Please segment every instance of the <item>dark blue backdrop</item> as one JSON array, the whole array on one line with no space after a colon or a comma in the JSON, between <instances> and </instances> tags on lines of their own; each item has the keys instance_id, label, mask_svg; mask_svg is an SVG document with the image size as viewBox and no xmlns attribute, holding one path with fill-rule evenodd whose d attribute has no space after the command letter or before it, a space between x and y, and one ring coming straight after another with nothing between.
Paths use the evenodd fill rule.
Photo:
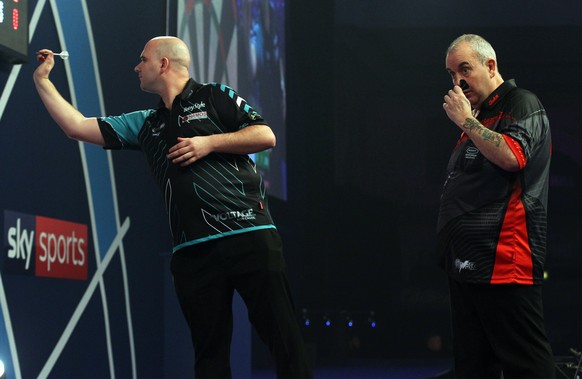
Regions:
<instances>
[{"instance_id":1,"label":"dark blue backdrop","mask_svg":"<svg viewBox=\"0 0 582 379\"><path fill-rule=\"evenodd\" d=\"M317 364L345 362L348 358L450 358L446 280L433 262L434 224L443 169L457 134L441 110L442 95L450 85L444 66L444 50L454 36L475 31L490 39L497 51L502 74L537 93L549 112L554 136L554 155L550 196L550 252L545 293L548 330L557 354L568 354L568 347L580 348L581 321L580 249L581 191L582 17L580 1L566 1L561 8L549 2L523 0L510 7L502 0L485 5L452 1L430 1L290 1L287 12L287 110L288 200L271 199L272 212L283 237L289 274L298 307L320 318L325 312L339 320L349 312L363 319L374 309L378 324L377 330L339 328L331 332L320 327L304 330ZM183 377L190 372L191 349L176 305L167 270L170 242L161 199L139 152L112 152L120 220L131 219L131 226L123 239L139 377ZM77 143L66 139L52 122L37 97L31 78L35 62L23 65L0 122L0 209L91 224L82 164ZM106 0L87 4L92 26L106 112L115 114L156 104L156 97L141 92L133 70L146 40L166 32L165 1L148 2ZM12 326L15 332L23 377L37 376L74 310L88 282L2 274L2 282ZM109 369L101 288L96 289L51 374L57 377L107 377ZM115 254L104 275L115 368L117 377L132 376L121 257ZM60 49L50 6L45 5L29 50L44 48ZM60 63L51 76L66 98L70 96L64 69ZM262 344L254 343L255 365L268 363ZM12 67L2 66L0 88L5 88ZM93 248L90 249L89 276L97 270ZM427 343L434 335L443 338L439 349ZM28 5L32 16L37 0ZM0 341L1 350L10 341Z\"/></svg>"}]
</instances>

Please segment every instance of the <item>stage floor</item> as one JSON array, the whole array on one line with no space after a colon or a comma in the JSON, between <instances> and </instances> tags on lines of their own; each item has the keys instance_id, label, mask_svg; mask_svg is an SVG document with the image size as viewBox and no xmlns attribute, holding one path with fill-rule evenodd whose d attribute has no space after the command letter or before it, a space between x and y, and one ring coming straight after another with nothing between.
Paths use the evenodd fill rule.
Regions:
<instances>
[{"instance_id":1,"label":"stage floor","mask_svg":"<svg viewBox=\"0 0 582 379\"><path fill-rule=\"evenodd\" d=\"M428 361L408 360L371 360L362 359L358 360L350 360L341 364L327 365L323 364L314 368L314 379L423 379L450 378L449 373L452 363L450 360L432 360ZM276 377L273 368L267 369L253 369L252 374L252 379L275 379Z\"/></svg>"}]
</instances>

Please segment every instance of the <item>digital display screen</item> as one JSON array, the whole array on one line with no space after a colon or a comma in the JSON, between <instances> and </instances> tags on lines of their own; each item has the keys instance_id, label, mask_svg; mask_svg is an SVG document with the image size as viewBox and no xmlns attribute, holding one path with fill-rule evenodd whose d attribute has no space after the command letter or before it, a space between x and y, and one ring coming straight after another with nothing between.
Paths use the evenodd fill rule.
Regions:
<instances>
[{"instance_id":1,"label":"digital display screen","mask_svg":"<svg viewBox=\"0 0 582 379\"><path fill-rule=\"evenodd\" d=\"M0 0L0 60L6 62L15 64L27 62L28 56L28 27L27 4L27 0Z\"/></svg>"},{"instance_id":2,"label":"digital display screen","mask_svg":"<svg viewBox=\"0 0 582 379\"><path fill-rule=\"evenodd\" d=\"M251 155L262 175L269 194L284 200L287 200L286 161L286 94L285 71L285 0L245 0L227 1L223 0L197 1L180 0L178 3L177 36L183 39L191 48L192 58L191 72L195 80L202 82L218 82L232 87L256 110L263 116L276 135L278 145L274 148Z\"/></svg>"}]
</instances>

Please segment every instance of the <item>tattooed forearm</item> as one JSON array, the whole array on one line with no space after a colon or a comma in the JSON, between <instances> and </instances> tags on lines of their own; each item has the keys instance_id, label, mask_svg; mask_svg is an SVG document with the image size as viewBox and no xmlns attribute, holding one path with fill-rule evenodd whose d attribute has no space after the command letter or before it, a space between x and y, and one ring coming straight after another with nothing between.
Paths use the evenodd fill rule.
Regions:
<instances>
[{"instance_id":1,"label":"tattooed forearm","mask_svg":"<svg viewBox=\"0 0 582 379\"><path fill-rule=\"evenodd\" d=\"M479 123L479 122L474 119L470 118L466 118L465 122L462 126L462 128L468 131L471 131L475 129L480 129L484 127Z\"/></svg>"},{"instance_id":2,"label":"tattooed forearm","mask_svg":"<svg viewBox=\"0 0 582 379\"><path fill-rule=\"evenodd\" d=\"M502 137L497 133L495 133L485 128L483 128L481 132L481 134L482 138L486 141L490 141L492 143L497 147L499 147L500 146Z\"/></svg>"},{"instance_id":3,"label":"tattooed forearm","mask_svg":"<svg viewBox=\"0 0 582 379\"><path fill-rule=\"evenodd\" d=\"M477 121L471 118L467 118L461 127L467 131L473 131L477 133L481 136L484 141L489 141L497 147L499 147L501 143L502 138L500 134L493 132L486 128Z\"/></svg>"}]
</instances>

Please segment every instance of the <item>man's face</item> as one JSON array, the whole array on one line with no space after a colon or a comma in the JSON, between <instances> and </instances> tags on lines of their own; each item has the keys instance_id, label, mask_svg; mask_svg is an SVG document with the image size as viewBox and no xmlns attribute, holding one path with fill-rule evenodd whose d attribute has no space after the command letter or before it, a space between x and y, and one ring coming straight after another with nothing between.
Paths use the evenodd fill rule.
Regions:
<instances>
[{"instance_id":1,"label":"man's face","mask_svg":"<svg viewBox=\"0 0 582 379\"><path fill-rule=\"evenodd\" d=\"M492 80L495 68L495 61L491 59L483 64L467 43L461 42L456 49L450 52L446 57L446 69L451 76L454 85L459 85L461 80L465 80L470 88L463 91L473 108L480 108L481 103L496 89L496 83Z\"/></svg>"},{"instance_id":2,"label":"man's face","mask_svg":"<svg viewBox=\"0 0 582 379\"><path fill-rule=\"evenodd\" d=\"M161 64L157 58L153 47L152 42L148 42L145 47L140 57L140 63L133 70L138 73L140 81L140 87L143 91L155 93L158 93L156 84L159 77Z\"/></svg>"}]
</instances>

